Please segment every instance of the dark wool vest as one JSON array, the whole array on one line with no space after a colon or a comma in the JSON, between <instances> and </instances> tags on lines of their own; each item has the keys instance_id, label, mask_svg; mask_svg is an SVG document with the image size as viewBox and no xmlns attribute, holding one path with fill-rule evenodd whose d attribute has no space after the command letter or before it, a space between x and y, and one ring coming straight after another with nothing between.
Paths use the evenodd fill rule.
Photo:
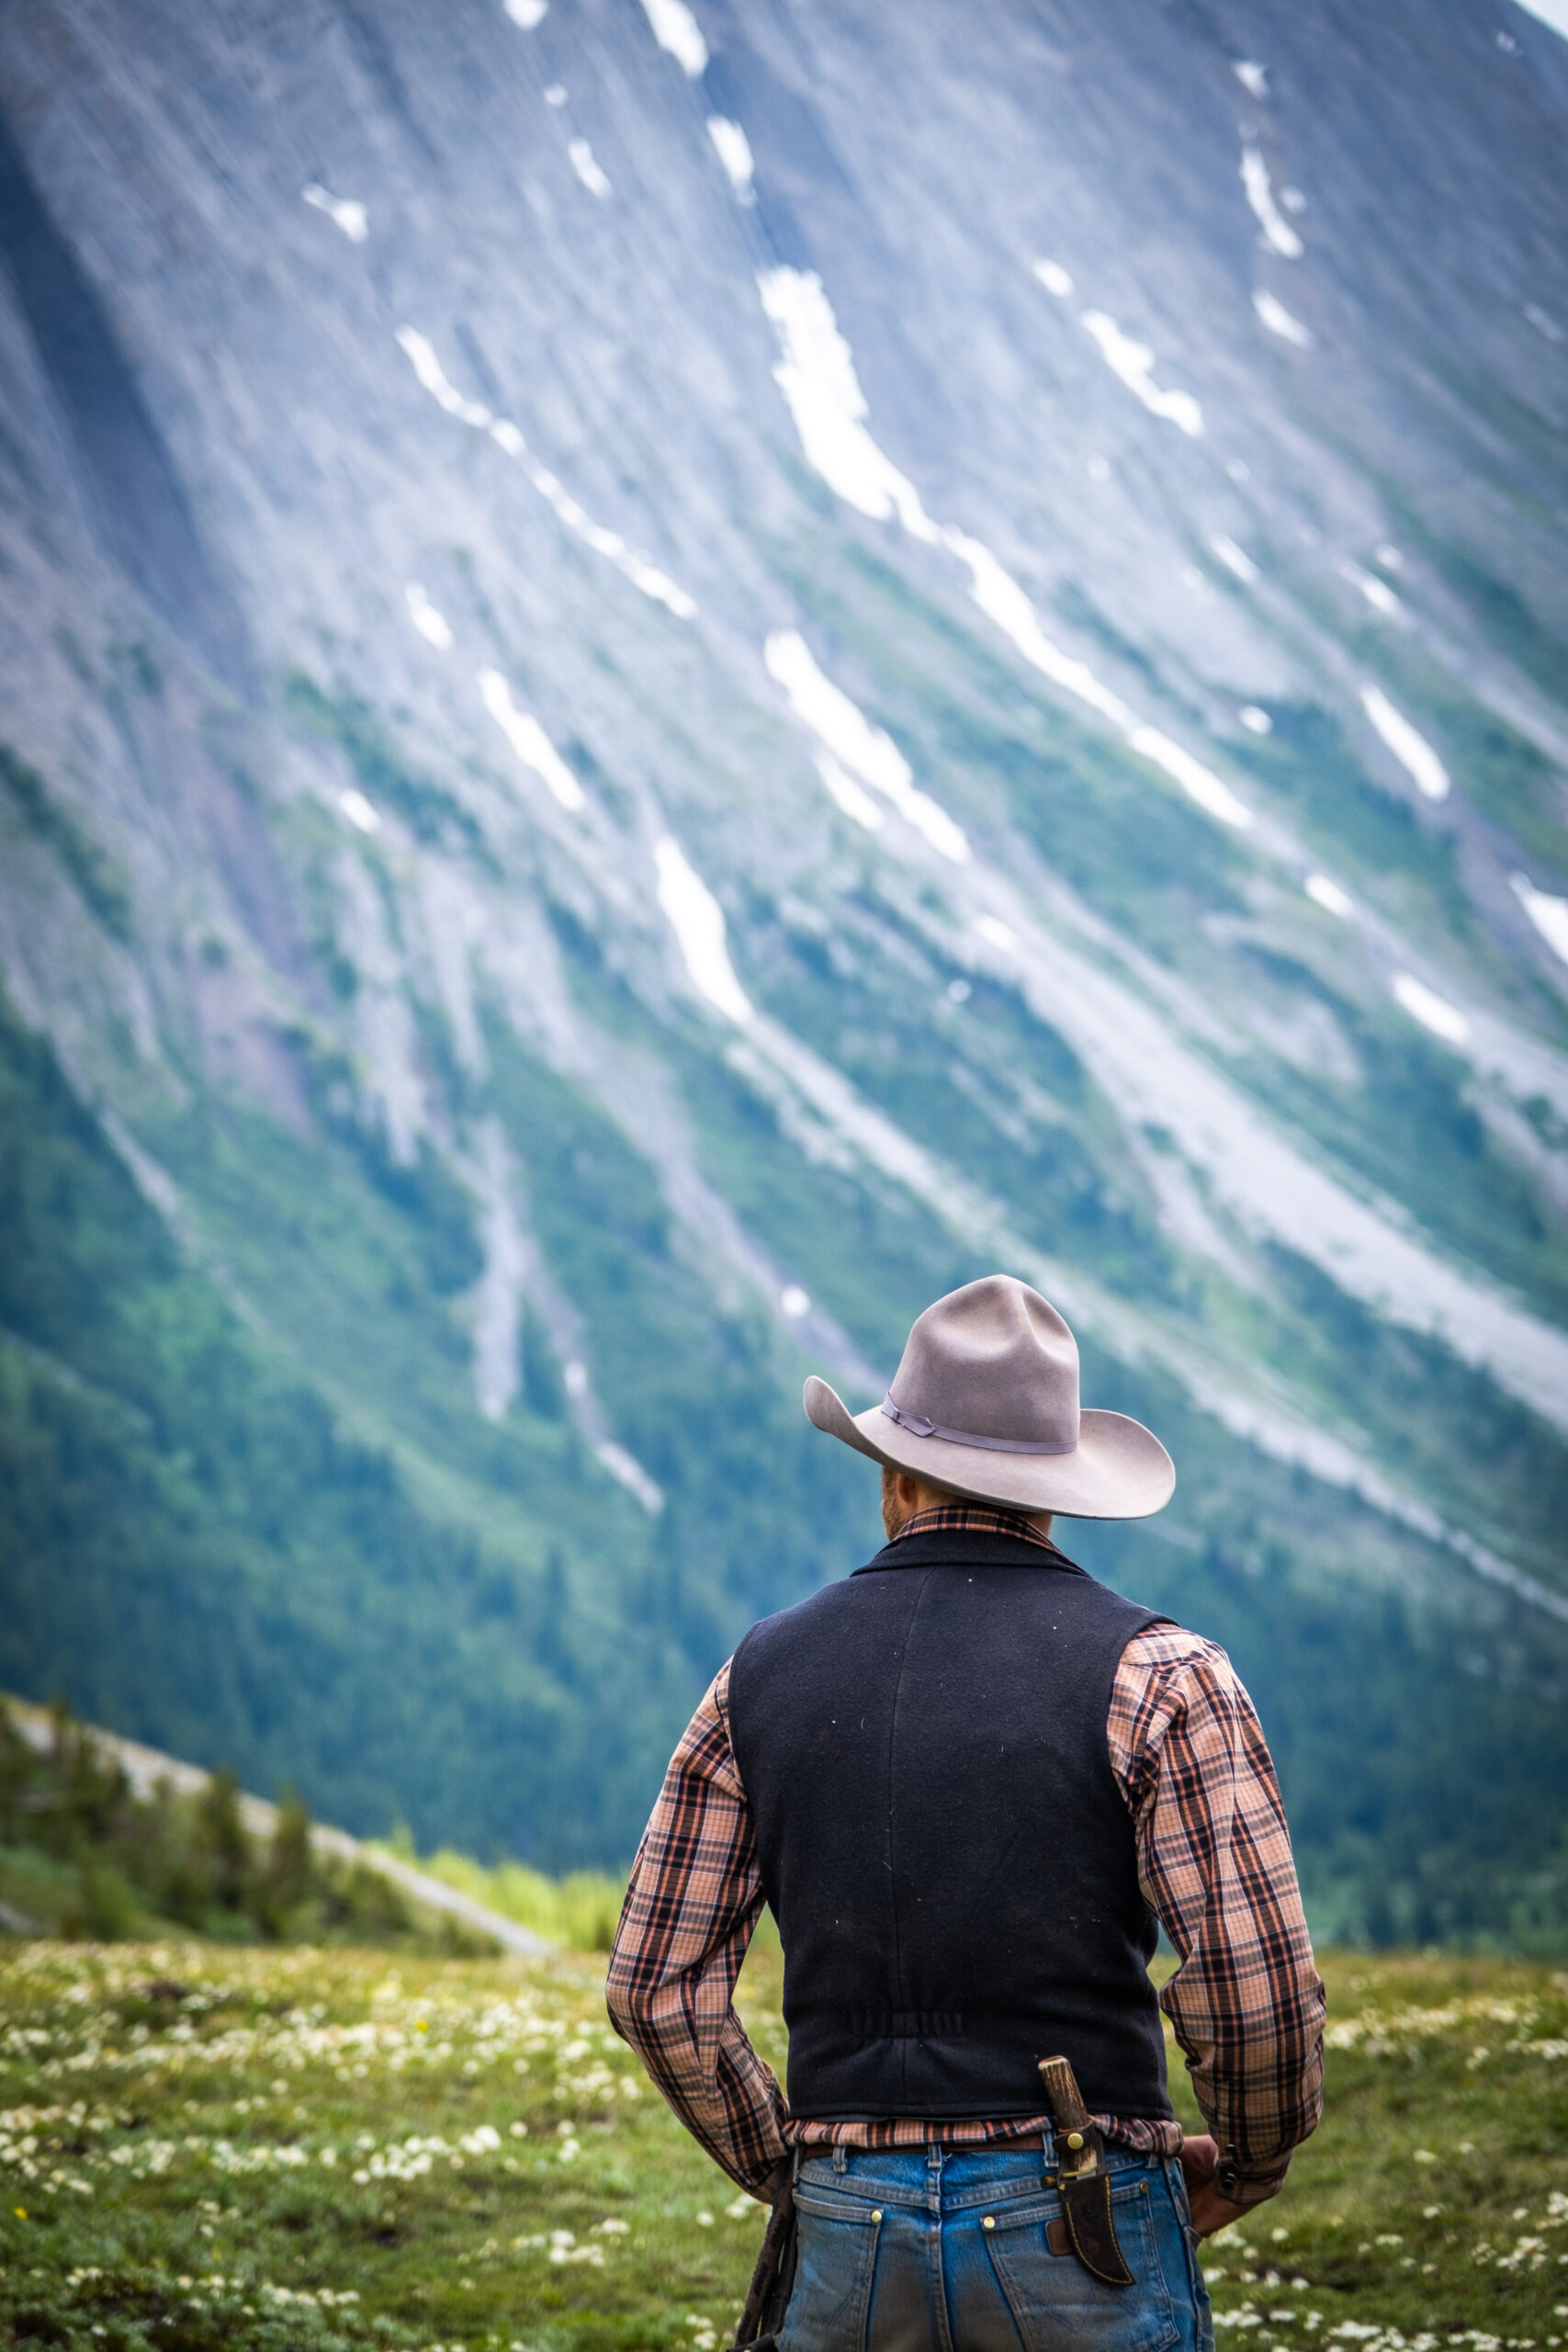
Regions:
<instances>
[{"instance_id":1,"label":"dark wool vest","mask_svg":"<svg viewBox=\"0 0 1568 2352\"><path fill-rule=\"evenodd\" d=\"M1146 1968L1157 1934L1138 1886L1133 1822L1110 1765L1106 1721L1120 1652L1157 1614L1117 1596L1062 1557L1018 1537L965 1531L915 1534L887 1547L865 1568L751 1629L734 1656L728 1688L732 1743L756 1825L763 1887L784 1944L790 2109L805 2119L1001 2119L1043 2111L1037 2061L1059 2052L1070 2058L1089 2109L1126 2117L1168 2118L1162 2029Z\"/></svg>"}]
</instances>

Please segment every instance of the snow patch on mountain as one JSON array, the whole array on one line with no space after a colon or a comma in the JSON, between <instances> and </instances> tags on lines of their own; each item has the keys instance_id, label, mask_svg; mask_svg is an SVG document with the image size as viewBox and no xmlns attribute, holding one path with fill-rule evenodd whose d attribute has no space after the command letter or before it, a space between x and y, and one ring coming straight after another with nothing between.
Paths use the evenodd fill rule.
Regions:
<instances>
[{"instance_id":1,"label":"snow patch on mountain","mask_svg":"<svg viewBox=\"0 0 1568 2352\"><path fill-rule=\"evenodd\" d=\"M507 740L520 762L541 778L558 804L569 812L577 813L586 806L581 785L559 755L536 717L515 707L507 680L494 668L485 668L477 676L483 705Z\"/></svg>"},{"instance_id":2,"label":"snow patch on mountain","mask_svg":"<svg viewBox=\"0 0 1568 2352\"><path fill-rule=\"evenodd\" d=\"M1239 172L1248 203L1261 227L1266 240L1273 252L1289 260L1301 260L1305 251L1302 239L1279 209L1275 201L1267 164L1259 149L1250 145L1244 148Z\"/></svg>"},{"instance_id":3,"label":"snow patch on mountain","mask_svg":"<svg viewBox=\"0 0 1568 2352\"><path fill-rule=\"evenodd\" d=\"M1258 565L1235 541L1226 534L1214 534L1209 541L1211 551L1243 584L1255 585L1261 576Z\"/></svg>"},{"instance_id":4,"label":"snow patch on mountain","mask_svg":"<svg viewBox=\"0 0 1568 2352\"><path fill-rule=\"evenodd\" d=\"M1350 560L1346 560L1339 567L1341 577L1359 590L1370 605L1386 618L1398 618L1404 609L1401 600L1386 582Z\"/></svg>"},{"instance_id":5,"label":"snow patch on mountain","mask_svg":"<svg viewBox=\"0 0 1568 2352\"><path fill-rule=\"evenodd\" d=\"M754 1009L735 974L728 949L725 916L716 898L690 863L677 840L666 834L655 845L658 901L676 938L690 980L699 994L728 1019L744 1026L754 1019Z\"/></svg>"},{"instance_id":6,"label":"snow patch on mountain","mask_svg":"<svg viewBox=\"0 0 1568 2352\"><path fill-rule=\"evenodd\" d=\"M512 419L496 417L486 404L468 399L449 379L431 341L418 330L405 323L395 334L420 382L448 415L471 428L485 432L508 458L521 466L527 479L574 536L614 565L644 594L684 620L695 616L695 601L656 565L629 546L620 534L595 522L550 469L534 457L521 430Z\"/></svg>"},{"instance_id":7,"label":"snow patch on mountain","mask_svg":"<svg viewBox=\"0 0 1568 2352\"><path fill-rule=\"evenodd\" d=\"M367 209L363 203L355 199L336 198L320 183L310 182L302 190L303 202L326 215L353 243L365 243L369 232Z\"/></svg>"},{"instance_id":8,"label":"snow patch on mountain","mask_svg":"<svg viewBox=\"0 0 1568 2352\"><path fill-rule=\"evenodd\" d=\"M1456 1046L1464 1045L1471 1035L1471 1025L1465 1014L1415 976L1402 972L1394 976L1391 990L1397 1003L1417 1023L1444 1042Z\"/></svg>"},{"instance_id":9,"label":"snow patch on mountain","mask_svg":"<svg viewBox=\"0 0 1568 2352\"><path fill-rule=\"evenodd\" d=\"M746 132L737 121L716 115L708 117L707 129L710 140L738 198L743 206L751 207L755 203L754 176L754 158Z\"/></svg>"},{"instance_id":10,"label":"snow patch on mountain","mask_svg":"<svg viewBox=\"0 0 1568 2352\"><path fill-rule=\"evenodd\" d=\"M594 1445L594 1453L602 1466L626 1488L650 1516L657 1516L662 1510L664 1500L663 1491L625 1446L611 1438L604 1438Z\"/></svg>"},{"instance_id":11,"label":"snow patch on mountain","mask_svg":"<svg viewBox=\"0 0 1568 2352\"><path fill-rule=\"evenodd\" d=\"M971 854L966 835L941 806L915 785L909 763L886 732L869 722L854 702L824 674L800 633L790 629L771 635L764 645L764 661L770 675L784 688L794 712L818 737L833 762L881 795L942 856L955 864L966 863ZM824 780L848 813L866 820L825 775Z\"/></svg>"},{"instance_id":12,"label":"snow patch on mountain","mask_svg":"<svg viewBox=\"0 0 1568 2352\"><path fill-rule=\"evenodd\" d=\"M569 158L579 179L587 190L600 199L608 199L613 194L612 186L607 175L595 158L591 143L586 137L575 136L567 142Z\"/></svg>"},{"instance_id":13,"label":"snow patch on mountain","mask_svg":"<svg viewBox=\"0 0 1568 2352\"><path fill-rule=\"evenodd\" d=\"M1252 299L1258 318L1269 331L1299 349L1312 349L1315 340L1310 329L1291 312L1268 289L1258 288L1254 291Z\"/></svg>"},{"instance_id":14,"label":"snow patch on mountain","mask_svg":"<svg viewBox=\"0 0 1568 2352\"><path fill-rule=\"evenodd\" d=\"M423 584L417 581L407 583L404 591L405 602L414 628L426 641L440 651L451 650L455 642L454 632L445 616L432 601Z\"/></svg>"},{"instance_id":15,"label":"snow patch on mountain","mask_svg":"<svg viewBox=\"0 0 1568 2352\"><path fill-rule=\"evenodd\" d=\"M1523 874L1516 873L1510 876L1511 886L1534 927L1561 960L1568 965L1568 897L1549 893L1534 887Z\"/></svg>"},{"instance_id":16,"label":"snow patch on mountain","mask_svg":"<svg viewBox=\"0 0 1568 2352\"><path fill-rule=\"evenodd\" d=\"M1179 745L1153 727L1142 725L1134 728L1127 738L1134 750L1173 777L1195 804L1225 825L1244 831L1255 823L1254 814L1220 778Z\"/></svg>"},{"instance_id":17,"label":"snow patch on mountain","mask_svg":"<svg viewBox=\"0 0 1568 2352\"><path fill-rule=\"evenodd\" d=\"M1376 684L1369 684L1362 688L1361 704L1377 734L1409 775L1424 797L1435 803L1448 798L1452 781L1437 752Z\"/></svg>"},{"instance_id":18,"label":"snow patch on mountain","mask_svg":"<svg viewBox=\"0 0 1568 2352\"><path fill-rule=\"evenodd\" d=\"M659 46L674 58L690 79L698 79L705 72L708 62L707 45L693 12L683 0L642 0L646 15Z\"/></svg>"},{"instance_id":19,"label":"snow patch on mountain","mask_svg":"<svg viewBox=\"0 0 1568 2352\"><path fill-rule=\"evenodd\" d=\"M350 786L338 795L338 806L342 814L355 830L366 834L373 834L379 830L381 820L379 813L365 794L356 787Z\"/></svg>"},{"instance_id":20,"label":"snow patch on mountain","mask_svg":"<svg viewBox=\"0 0 1568 2352\"><path fill-rule=\"evenodd\" d=\"M1265 287L1258 287L1253 293L1253 309L1272 335L1277 334L1283 344L1293 344L1298 350L1311 350L1316 339L1310 327L1306 327Z\"/></svg>"},{"instance_id":21,"label":"snow patch on mountain","mask_svg":"<svg viewBox=\"0 0 1568 2352\"><path fill-rule=\"evenodd\" d=\"M1304 894L1322 909L1341 920L1348 920L1354 911L1353 902L1347 892L1330 877L1319 873L1313 873L1307 876L1303 884Z\"/></svg>"},{"instance_id":22,"label":"snow patch on mountain","mask_svg":"<svg viewBox=\"0 0 1568 2352\"><path fill-rule=\"evenodd\" d=\"M829 751L819 745L813 756L816 768L830 797L842 812L865 830L874 832L882 829L885 822L884 811L852 777L847 774Z\"/></svg>"},{"instance_id":23,"label":"snow patch on mountain","mask_svg":"<svg viewBox=\"0 0 1568 2352\"><path fill-rule=\"evenodd\" d=\"M1082 322L1111 370L1154 416L1174 424L1190 437L1201 437L1205 429L1202 413L1197 399L1188 392L1162 389L1153 379L1154 353L1150 347L1125 334L1110 314L1098 310L1084 312Z\"/></svg>"},{"instance_id":24,"label":"snow patch on mountain","mask_svg":"<svg viewBox=\"0 0 1568 2352\"><path fill-rule=\"evenodd\" d=\"M477 429L489 429L494 422L492 412L484 403L468 400L448 379L432 343L418 330L405 323L396 330L396 339L412 367L418 381L446 413L465 424Z\"/></svg>"},{"instance_id":25,"label":"snow patch on mountain","mask_svg":"<svg viewBox=\"0 0 1568 2352\"><path fill-rule=\"evenodd\" d=\"M896 514L911 535L929 543L938 536L913 486L874 441L863 424L870 411L858 379L851 348L840 332L819 276L783 266L760 274L758 283L762 307L778 335L784 357L773 372L790 409L807 459L838 495L873 519L886 520Z\"/></svg>"},{"instance_id":26,"label":"snow patch on mountain","mask_svg":"<svg viewBox=\"0 0 1568 2352\"><path fill-rule=\"evenodd\" d=\"M1538 20L1568 40L1568 0L1518 0L1518 5Z\"/></svg>"},{"instance_id":27,"label":"snow patch on mountain","mask_svg":"<svg viewBox=\"0 0 1568 2352\"><path fill-rule=\"evenodd\" d=\"M1032 666L1114 725L1126 730L1136 723L1131 709L1081 660L1066 652L1044 634L1027 594L986 545L954 527L942 533L942 543L970 570L973 599Z\"/></svg>"}]
</instances>

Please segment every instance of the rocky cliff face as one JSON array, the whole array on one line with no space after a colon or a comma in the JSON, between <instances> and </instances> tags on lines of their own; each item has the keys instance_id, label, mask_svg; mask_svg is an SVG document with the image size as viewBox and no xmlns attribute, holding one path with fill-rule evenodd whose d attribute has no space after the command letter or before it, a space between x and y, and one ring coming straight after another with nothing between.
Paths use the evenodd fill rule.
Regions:
<instances>
[{"instance_id":1,"label":"rocky cliff face","mask_svg":"<svg viewBox=\"0 0 1568 2352\"><path fill-rule=\"evenodd\" d=\"M680 1709L744 1622L836 1570L871 1538L870 1496L795 1420L803 1367L873 1396L928 1295L997 1263L1038 1280L1076 1321L1097 1398L1158 1419L1184 1476L1163 1540L1085 1536L1097 1566L1212 1605L1250 1672L1314 1634L1394 1609L1387 1745L1437 1666L1548 1723L1568 1600L1560 1535L1568 1422L1568 591L1567 43L1512 6L1019 6L950 10L615 0L228 8L17 2L0 27L0 476L6 505L0 961L13 1012L12 1203L30 1258L75 1283L12 1277L4 1304L20 1599L7 1670L166 1743L304 1774L321 1801L561 1856L624 1848ZM1288 1741L1303 1781L1348 1737L1320 1678ZM1342 1875L1387 1825L1324 1816ZM215 1694L227 1623L256 1663ZM271 1414L310 1419L263 1476ZM96 1463L92 1506L72 1507L73 1445Z\"/></svg>"}]
</instances>

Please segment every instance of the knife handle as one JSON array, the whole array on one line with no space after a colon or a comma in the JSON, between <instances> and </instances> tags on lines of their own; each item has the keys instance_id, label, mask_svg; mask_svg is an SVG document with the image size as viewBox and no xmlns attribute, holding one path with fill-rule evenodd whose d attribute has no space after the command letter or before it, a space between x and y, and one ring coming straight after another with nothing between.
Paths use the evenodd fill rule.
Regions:
<instances>
[{"instance_id":1,"label":"knife handle","mask_svg":"<svg viewBox=\"0 0 1568 2352\"><path fill-rule=\"evenodd\" d=\"M1066 2056L1058 2055L1037 2062L1046 2100L1058 2132L1085 2130L1089 2122L1089 2115L1081 2095L1071 2063Z\"/></svg>"}]
</instances>

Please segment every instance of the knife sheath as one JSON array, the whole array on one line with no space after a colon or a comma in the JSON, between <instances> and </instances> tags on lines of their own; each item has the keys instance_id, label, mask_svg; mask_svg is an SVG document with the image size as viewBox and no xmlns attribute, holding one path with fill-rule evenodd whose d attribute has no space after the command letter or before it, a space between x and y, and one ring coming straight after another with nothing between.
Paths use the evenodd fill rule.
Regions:
<instances>
[{"instance_id":1,"label":"knife sheath","mask_svg":"<svg viewBox=\"0 0 1568 2352\"><path fill-rule=\"evenodd\" d=\"M1076 2256L1093 2276L1111 2287L1125 2287L1134 2283L1117 2238L1111 2207L1110 2177L1104 2165L1104 2138L1087 2110L1070 2063L1064 2055L1039 2061L1039 2070L1054 2127L1059 2188L1067 2233Z\"/></svg>"}]
</instances>

